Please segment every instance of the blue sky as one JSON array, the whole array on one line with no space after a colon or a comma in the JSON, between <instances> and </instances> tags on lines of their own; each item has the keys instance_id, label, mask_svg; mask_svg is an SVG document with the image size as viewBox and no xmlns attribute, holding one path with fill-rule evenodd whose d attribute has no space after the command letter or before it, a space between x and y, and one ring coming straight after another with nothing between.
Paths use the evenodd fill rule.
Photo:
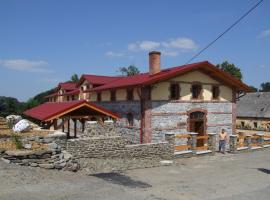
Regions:
<instances>
[{"instance_id":1,"label":"blue sky","mask_svg":"<svg viewBox=\"0 0 270 200\"><path fill-rule=\"evenodd\" d=\"M196 0L117 0L111 1L100 0L96 1L80 0L73 1L49 0L0 0L0 96L12 96L24 101L40 92L51 88L61 81L68 80L72 74L76 73L80 75L84 73L107 75L119 75L118 68L134 64L143 72L148 71L148 51L153 50L160 50L162 54L162 68L181 65L188 61L193 55L221 33L239 17L257 2L257 0L206 0L202 1ZM260 6L232 30L194 61L208 60L214 64L220 63L226 60L235 64L243 70L244 80L247 84L259 86L261 82L270 81L270 0L265 0Z\"/></svg>"}]
</instances>

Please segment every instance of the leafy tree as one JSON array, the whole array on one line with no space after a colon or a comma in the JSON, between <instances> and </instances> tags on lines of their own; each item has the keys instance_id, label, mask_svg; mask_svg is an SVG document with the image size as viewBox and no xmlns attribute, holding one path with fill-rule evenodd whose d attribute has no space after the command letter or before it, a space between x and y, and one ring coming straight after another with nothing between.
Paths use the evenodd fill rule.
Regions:
<instances>
[{"instance_id":1,"label":"leafy tree","mask_svg":"<svg viewBox=\"0 0 270 200\"><path fill-rule=\"evenodd\" d=\"M120 67L119 70L122 74L124 76L133 76L140 73L139 69L135 66L133 65L131 65L127 67Z\"/></svg>"},{"instance_id":2,"label":"leafy tree","mask_svg":"<svg viewBox=\"0 0 270 200\"><path fill-rule=\"evenodd\" d=\"M250 85L249 87L250 87L253 92L257 92L258 90L259 89L255 87Z\"/></svg>"},{"instance_id":3,"label":"leafy tree","mask_svg":"<svg viewBox=\"0 0 270 200\"><path fill-rule=\"evenodd\" d=\"M55 89L52 89L45 91L38 94L31 98L25 103L23 111L24 110L26 110L32 108L41 104L45 102L46 102L45 96L49 95L55 92Z\"/></svg>"},{"instance_id":4,"label":"leafy tree","mask_svg":"<svg viewBox=\"0 0 270 200\"><path fill-rule=\"evenodd\" d=\"M71 80L69 81L77 83L79 80L78 75L77 74L73 74L71 77Z\"/></svg>"},{"instance_id":5,"label":"leafy tree","mask_svg":"<svg viewBox=\"0 0 270 200\"><path fill-rule=\"evenodd\" d=\"M270 82L266 82L261 84L261 88L260 91L263 92L270 92Z\"/></svg>"},{"instance_id":6,"label":"leafy tree","mask_svg":"<svg viewBox=\"0 0 270 200\"><path fill-rule=\"evenodd\" d=\"M241 69L237 67L232 63L230 63L227 61L226 61L222 63L217 65L218 68L224 71L229 73L233 76L241 80L242 80L243 76L242 75Z\"/></svg>"},{"instance_id":7,"label":"leafy tree","mask_svg":"<svg viewBox=\"0 0 270 200\"><path fill-rule=\"evenodd\" d=\"M34 98L30 98L26 103L24 107L24 110L27 110L37 106L41 104L42 102L37 100L37 99Z\"/></svg>"},{"instance_id":8,"label":"leafy tree","mask_svg":"<svg viewBox=\"0 0 270 200\"><path fill-rule=\"evenodd\" d=\"M15 98L11 97L7 97L1 96L0 99L0 116L5 117L11 114L21 114L23 110L24 105L25 104L20 102Z\"/></svg>"}]
</instances>

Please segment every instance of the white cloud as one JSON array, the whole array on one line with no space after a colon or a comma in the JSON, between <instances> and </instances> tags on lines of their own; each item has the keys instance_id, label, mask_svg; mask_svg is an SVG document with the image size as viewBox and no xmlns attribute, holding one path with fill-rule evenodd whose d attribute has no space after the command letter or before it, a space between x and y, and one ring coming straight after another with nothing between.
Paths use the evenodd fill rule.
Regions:
<instances>
[{"instance_id":1,"label":"white cloud","mask_svg":"<svg viewBox=\"0 0 270 200\"><path fill-rule=\"evenodd\" d=\"M164 42L162 43L164 47L177 49L186 50L195 50L199 47L197 45L192 39L188 38L175 38L177 39L173 39L168 42Z\"/></svg>"},{"instance_id":2,"label":"white cloud","mask_svg":"<svg viewBox=\"0 0 270 200\"><path fill-rule=\"evenodd\" d=\"M108 57L123 57L124 55L124 53L120 53L109 51L110 52L106 52L105 55Z\"/></svg>"},{"instance_id":3,"label":"white cloud","mask_svg":"<svg viewBox=\"0 0 270 200\"><path fill-rule=\"evenodd\" d=\"M259 38L263 38L270 37L270 29L267 29L263 31L256 37Z\"/></svg>"},{"instance_id":4,"label":"white cloud","mask_svg":"<svg viewBox=\"0 0 270 200\"><path fill-rule=\"evenodd\" d=\"M136 50L142 50L147 51L159 48L160 47L160 43L158 42L153 41L149 41L145 40L147 41L135 42L137 43L132 43L128 45L128 49L133 51Z\"/></svg>"},{"instance_id":5,"label":"white cloud","mask_svg":"<svg viewBox=\"0 0 270 200\"><path fill-rule=\"evenodd\" d=\"M49 73L54 72L51 70L46 68L48 65L48 63L44 61L33 61L21 59L11 59L9 60L0 60L0 66L13 70L29 72L47 73Z\"/></svg>"},{"instance_id":6,"label":"white cloud","mask_svg":"<svg viewBox=\"0 0 270 200\"><path fill-rule=\"evenodd\" d=\"M157 50L162 51L163 54L169 56L177 56L179 55L179 51L184 52L188 51L192 51L198 49L198 46L192 39L184 37L179 37L179 38L167 40L168 41L160 41L162 42L156 41L148 41L148 40L131 43L128 46L128 50L133 51L144 51Z\"/></svg>"},{"instance_id":7,"label":"white cloud","mask_svg":"<svg viewBox=\"0 0 270 200\"><path fill-rule=\"evenodd\" d=\"M159 42L149 41L144 41L140 43L139 46L142 50L152 50L158 48L159 48L160 44Z\"/></svg>"},{"instance_id":8,"label":"white cloud","mask_svg":"<svg viewBox=\"0 0 270 200\"><path fill-rule=\"evenodd\" d=\"M161 51L163 55L168 56L174 57L179 55L180 54L176 51L168 51L164 50L162 51Z\"/></svg>"}]
</instances>

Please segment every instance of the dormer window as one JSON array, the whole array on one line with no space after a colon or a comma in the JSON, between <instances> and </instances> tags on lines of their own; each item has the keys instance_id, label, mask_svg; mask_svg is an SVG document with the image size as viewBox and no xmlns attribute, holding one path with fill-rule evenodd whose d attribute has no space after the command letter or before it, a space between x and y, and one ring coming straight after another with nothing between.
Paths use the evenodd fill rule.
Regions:
<instances>
[{"instance_id":1,"label":"dormer window","mask_svg":"<svg viewBox=\"0 0 270 200\"><path fill-rule=\"evenodd\" d=\"M83 85L82 87L81 85L81 90L84 91L88 90L89 89L89 85Z\"/></svg>"},{"instance_id":2,"label":"dormer window","mask_svg":"<svg viewBox=\"0 0 270 200\"><path fill-rule=\"evenodd\" d=\"M179 84L175 83L173 83L172 85L171 83L170 90L170 99L174 100L178 100L180 96L180 92L178 91L180 91Z\"/></svg>"},{"instance_id":3,"label":"dormer window","mask_svg":"<svg viewBox=\"0 0 270 200\"><path fill-rule=\"evenodd\" d=\"M192 95L192 99L200 99L201 97L202 89L202 85L198 84L193 84L191 88Z\"/></svg>"},{"instance_id":4,"label":"dormer window","mask_svg":"<svg viewBox=\"0 0 270 200\"><path fill-rule=\"evenodd\" d=\"M116 101L116 92L117 91L113 90L111 92L111 101Z\"/></svg>"},{"instance_id":5,"label":"dormer window","mask_svg":"<svg viewBox=\"0 0 270 200\"><path fill-rule=\"evenodd\" d=\"M215 100L219 99L220 92L219 87L220 86L213 86L212 89L212 98Z\"/></svg>"},{"instance_id":6,"label":"dormer window","mask_svg":"<svg viewBox=\"0 0 270 200\"><path fill-rule=\"evenodd\" d=\"M133 99L133 89L127 89L127 99L128 101L132 101Z\"/></svg>"}]
</instances>

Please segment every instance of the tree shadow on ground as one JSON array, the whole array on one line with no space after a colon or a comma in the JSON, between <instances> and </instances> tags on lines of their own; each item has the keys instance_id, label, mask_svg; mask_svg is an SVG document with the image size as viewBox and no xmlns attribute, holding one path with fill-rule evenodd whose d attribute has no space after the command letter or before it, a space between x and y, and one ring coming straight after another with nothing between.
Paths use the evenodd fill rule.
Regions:
<instances>
[{"instance_id":1,"label":"tree shadow on ground","mask_svg":"<svg viewBox=\"0 0 270 200\"><path fill-rule=\"evenodd\" d=\"M133 180L129 177L125 175L118 173L113 172L111 173L100 173L92 175L90 175L101 179L102 179L111 183L116 184L133 188L146 188L153 187L150 184L139 181Z\"/></svg>"},{"instance_id":2,"label":"tree shadow on ground","mask_svg":"<svg viewBox=\"0 0 270 200\"><path fill-rule=\"evenodd\" d=\"M256 169L264 173L269 174L270 174L270 169L260 168L258 168Z\"/></svg>"}]
</instances>

